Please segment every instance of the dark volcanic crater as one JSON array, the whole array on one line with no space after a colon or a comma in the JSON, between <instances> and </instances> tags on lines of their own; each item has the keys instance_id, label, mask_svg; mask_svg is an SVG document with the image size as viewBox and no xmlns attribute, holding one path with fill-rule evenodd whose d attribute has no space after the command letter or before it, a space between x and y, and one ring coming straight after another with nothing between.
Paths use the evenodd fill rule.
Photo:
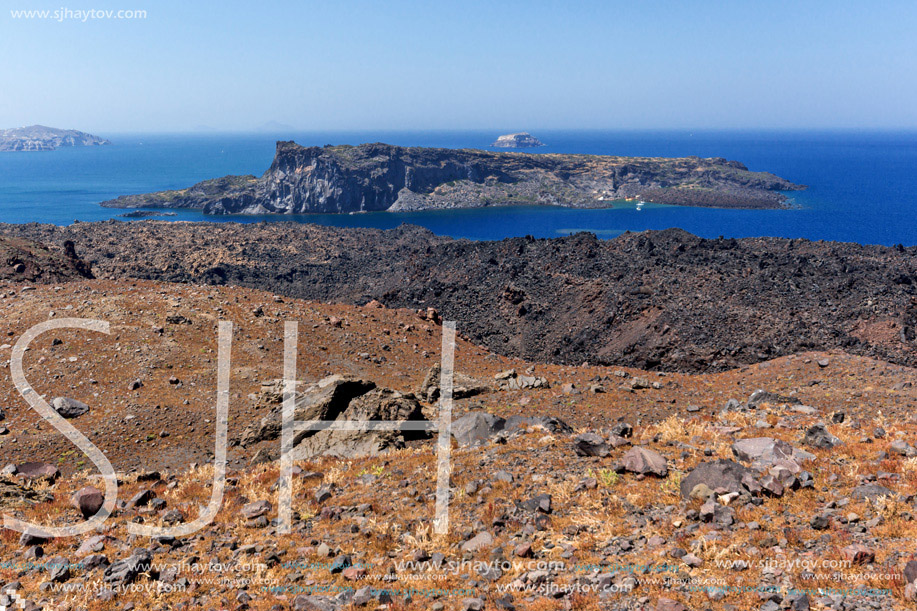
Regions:
<instances>
[{"instance_id":1,"label":"dark volcanic crater","mask_svg":"<svg viewBox=\"0 0 917 611\"><path fill-rule=\"evenodd\" d=\"M917 366L917 248L868 246L771 238L706 240L679 230L628 234L607 242L585 233L557 239L514 238L496 242L475 242L438 237L419 227L403 226L390 231L333 228L291 223L232 224L110 221L61 227L37 224L0 226L0 232L62 247L69 240L98 277L154 279L173 282L242 285L308 299L362 304L374 298L391 307L435 308L458 325L464 335L496 352L541 362L615 364L662 370L702 371L727 369L801 351L836 349Z\"/></svg>"}]
</instances>

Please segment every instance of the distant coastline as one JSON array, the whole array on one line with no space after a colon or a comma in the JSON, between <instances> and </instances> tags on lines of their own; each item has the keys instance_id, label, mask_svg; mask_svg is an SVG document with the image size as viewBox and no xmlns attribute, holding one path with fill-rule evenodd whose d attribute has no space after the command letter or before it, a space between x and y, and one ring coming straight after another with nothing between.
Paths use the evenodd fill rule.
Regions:
<instances>
[{"instance_id":1,"label":"distant coastline","mask_svg":"<svg viewBox=\"0 0 917 611\"><path fill-rule=\"evenodd\" d=\"M81 131L53 128L40 125L0 130L0 152L51 151L61 147L110 145L111 141Z\"/></svg>"}]
</instances>

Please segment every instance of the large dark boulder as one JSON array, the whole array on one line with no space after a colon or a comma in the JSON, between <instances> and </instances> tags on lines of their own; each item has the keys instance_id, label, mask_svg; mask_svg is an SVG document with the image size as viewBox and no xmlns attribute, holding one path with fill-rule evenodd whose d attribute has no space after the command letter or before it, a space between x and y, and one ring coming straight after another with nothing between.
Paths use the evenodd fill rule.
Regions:
<instances>
[{"instance_id":1,"label":"large dark boulder","mask_svg":"<svg viewBox=\"0 0 917 611\"><path fill-rule=\"evenodd\" d=\"M294 458L300 460L318 456L335 456L346 458L375 455L388 450L404 447L406 441L429 437L430 433L426 430L411 430L406 428L395 430L375 430L367 428L363 430L330 430L306 431L303 438L295 441ZM370 421L427 423L423 408L414 395L383 388L375 388L351 400L347 408L335 418L339 421L366 422Z\"/></svg>"},{"instance_id":2,"label":"large dark boulder","mask_svg":"<svg viewBox=\"0 0 917 611\"><path fill-rule=\"evenodd\" d=\"M472 412L454 421L451 426L453 436L461 447L482 444L505 429L506 419L482 412Z\"/></svg>"},{"instance_id":3,"label":"large dark boulder","mask_svg":"<svg viewBox=\"0 0 917 611\"><path fill-rule=\"evenodd\" d=\"M334 420L349 406L351 401L375 388L375 384L370 381L336 375L327 377L295 393L294 417L296 421L317 420ZM259 442L279 438L282 427L283 380L277 380L263 385L258 404L273 406L269 414L246 428L241 437L241 446L247 447ZM307 436L308 432L298 432L295 438L297 443Z\"/></svg>"},{"instance_id":4,"label":"large dark boulder","mask_svg":"<svg viewBox=\"0 0 917 611\"><path fill-rule=\"evenodd\" d=\"M91 486L87 486L77 491L71 498L71 504L78 509L84 518L89 518L95 515L102 507L104 503L104 494L99 490Z\"/></svg>"},{"instance_id":5,"label":"large dark boulder","mask_svg":"<svg viewBox=\"0 0 917 611\"><path fill-rule=\"evenodd\" d=\"M573 447L576 454L583 457L607 457L610 453L610 448L604 439L599 435L595 433L583 433L575 438L573 442Z\"/></svg>"}]
</instances>

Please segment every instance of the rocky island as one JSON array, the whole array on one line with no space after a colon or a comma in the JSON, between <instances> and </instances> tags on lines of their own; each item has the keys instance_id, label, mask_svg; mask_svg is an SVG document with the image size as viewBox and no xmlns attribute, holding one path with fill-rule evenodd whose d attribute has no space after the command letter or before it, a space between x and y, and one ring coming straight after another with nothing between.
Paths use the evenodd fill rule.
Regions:
<instances>
[{"instance_id":1,"label":"rocky island","mask_svg":"<svg viewBox=\"0 0 917 611\"><path fill-rule=\"evenodd\" d=\"M271 167L261 176L231 176L205 181L186 189L120 197L100 204L110 208L197 208L208 214L263 214L342 213L370 211L404 211L537 204L584 208L610 207L615 200L635 199L662 204L731 208L785 208L787 197L780 192L805 188L768 172L753 172L739 162L718 158L662 158L561 154L524 154L462 149L403 147L379 143L305 148L293 142L280 141Z\"/></svg>"},{"instance_id":2,"label":"rocky island","mask_svg":"<svg viewBox=\"0 0 917 611\"><path fill-rule=\"evenodd\" d=\"M32 126L0 130L0 151L51 151L60 147L109 145L111 141L96 136L75 130L67 130L37 125Z\"/></svg>"},{"instance_id":3,"label":"rocky island","mask_svg":"<svg viewBox=\"0 0 917 611\"><path fill-rule=\"evenodd\" d=\"M496 141L491 144L492 147L501 148L530 148L544 146L546 145L527 132L519 132L521 133L508 134L499 136Z\"/></svg>"}]
</instances>

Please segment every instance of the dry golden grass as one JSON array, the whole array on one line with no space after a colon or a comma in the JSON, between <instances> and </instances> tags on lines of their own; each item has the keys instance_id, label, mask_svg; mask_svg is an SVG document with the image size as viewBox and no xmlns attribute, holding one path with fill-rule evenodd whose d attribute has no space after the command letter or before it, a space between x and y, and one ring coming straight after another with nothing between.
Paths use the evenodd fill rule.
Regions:
<instances>
[{"instance_id":1,"label":"dry golden grass","mask_svg":"<svg viewBox=\"0 0 917 611\"><path fill-rule=\"evenodd\" d=\"M761 584L764 575L759 562L817 556L821 560L841 560L841 548L863 539L841 520L852 511L860 516L860 524L880 516L883 521L868 532L879 539L876 569L856 566L838 580L828 573L800 582L800 569L786 571L798 587L850 587L856 585L892 590L883 602L904 609L900 566L880 567L896 551L909 550L917 538L912 506L891 498L852 502L837 511L828 530L814 531L808 521L831 500L849 495L862 478L884 471L900 478L891 482L879 481L906 495L917 491L917 460L895 456L879 461L878 454L897 438L917 439L917 425L907 415L917 405L917 389L893 393L875 381L874 368L882 365L865 359L832 355L832 366L823 371L805 359L820 355L786 357L756 368L704 376L668 375L664 389L631 392L607 384L605 394L563 396L558 389L485 395L460 405L460 411L474 406L500 414L550 414L569 419L577 430L602 430L620 415L636 426L635 441L660 450L669 459L670 476L639 480L631 474L614 474L613 467L627 447L614 450L604 459L577 459L566 436L533 431L492 447L454 450L452 529L446 537L432 533L435 454L431 443L369 458L348 460L325 458L296 463L303 470L323 473L323 479L294 479L294 511L308 527L289 537L278 537L271 529L247 528L240 514L241 505L256 500L271 500L277 517L277 463L231 470L238 483L228 488L214 525L164 558L231 558L235 549L249 544L277 550L290 562L328 562L316 550L325 541L369 566L369 573L384 575L394 563L409 559L415 549L442 553L453 560L462 558L462 534L479 523L494 533L507 558L520 540L530 541L539 561L563 561L565 564L608 564L602 550L623 537L638 543L618 559L629 563L678 564L679 570L699 579ZM422 351L436 355L439 329L422 327L415 314L295 302L268 306L264 319L250 320L251 305L272 302L264 293L209 288L204 293L225 302L226 315L239 314L238 347L240 357L233 393L258 392L260 381L279 376L278 339L265 318L284 319L283 309L318 327L308 334L310 343L327 348L303 357L303 376L311 378L349 366L351 372L407 392L414 389L432 361ZM702 502L681 500L678 483L701 461L733 457L730 447L736 437L775 436L798 447L805 427L830 415L837 405L847 405L848 421L828 428L846 443L832 450L811 450L819 458L805 467L815 475L816 488L765 499L761 506L733 504L739 523L759 522L756 532L742 527L713 537L714 525L702 523L695 533L685 528L691 523L685 516ZM210 498L213 469L209 465L165 474L168 486L156 486L167 507L193 519ZM180 368L154 370L166 390L156 401L165 404L180 397L165 382L171 374L211 387L214 338L209 330L194 340L192 353ZM22 517L42 523L74 523L80 518L69 505L70 493L94 479L68 463L62 467L68 475L53 488L54 502L21 511ZM823 411L814 417L773 406L719 417L719 409L727 399L747 397L757 387L783 393L797 391L804 402ZM133 351L144 346L138 316L125 313L139 309L129 296L107 311L116 321L124 361L101 373L122 376ZM552 494L554 511L549 526L524 537L519 535L522 524L512 515L516 503L538 493ZM181 594L132 595L117 598L118 607L101 603L80 592L68 598L72 606L90 611L119 607L131 600L141 609L171 606L191 596ZM461 369L485 379L510 366L523 370L529 365L512 359L484 359L484 352L468 343L460 343ZM716 608L703 592L681 592L646 579L630 596L681 599L689 608ZM332 499L323 506L372 505L366 517L323 518L313 490L324 484L336 484ZM585 389L592 377L610 374L602 367L537 366L552 381L573 381ZM401 574L392 585L458 587L468 584L465 574ZM111 518L105 530L118 541L105 551L112 559L126 555L120 546L151 545L144 538L131 541L125 530L133 512ZM392 345L392 367L354 365L354 354L371 350L377 337ZM282 566L230 574L256 582L285 582L295 570ZM326 571L304 571L304 581L336 586L373 585L376 588L389 582L349 582ZM564 601L516 595L517 609L556 610ZM20 578L24 589L36 592L43 576L0 569L0 582ZM0 553L6 558L19 558L18 533L0 531ZM693 570L665 554L676 546L697 554L705 562ZM756 593L729 593L726 600L740 609L760 607ZM72 556L78 541L56 540L45 545L47 554ZM569 609L599 609L596 597L580 593L568 597ZM209 605L233 607L236 589L227 588L216 594ZM150 485L125 476L121 499ZM254 611L268 610L280 600L267 594L249 605ZM864 444L862 438L879 424L889 432L887 438ZM421 597L408 606L399 598L391 609L428 609L430 601ZM132 443L130 450L151 463L158 450ZM491 482L494 470L514 471L514 483ZM463 487L470 481L483 481L490 489L468 496ZM884 386L913 375L914 372L891 370ZM749 570L737 572L716 563L744 560ZM597 489L575 490L580 479L596 477ZM556 576L556 584L570 584L581 574L562 572ZM329 328L323 318L332 314L345 320L341 329ZM195 397L212 414L212 392ZM507 583L528 569L513 567L500 582ZM51 381L43 392L63 392L65 382ZM641 538L662 537L661 547L643 546ZM372 474L377 480L369 486L354 483L361 475ZM502 532L493 527L493 520L512 516ZM162 285L138 282L138 295ZM726 424L743 430L732 436L718 432ZM467 556L476 560L488 560L491 548ZM682 408L695 403L705 409L690 415ZM236 415L239 426L256 411ZM649 414L637 425L636 412ZM773 427L758 430L759 419ZM343 333L352 334L346 351ZM829 542L812 547L823 536ZM446 600L448 610L459 601Z\"/></svg>"}]
</instances>

